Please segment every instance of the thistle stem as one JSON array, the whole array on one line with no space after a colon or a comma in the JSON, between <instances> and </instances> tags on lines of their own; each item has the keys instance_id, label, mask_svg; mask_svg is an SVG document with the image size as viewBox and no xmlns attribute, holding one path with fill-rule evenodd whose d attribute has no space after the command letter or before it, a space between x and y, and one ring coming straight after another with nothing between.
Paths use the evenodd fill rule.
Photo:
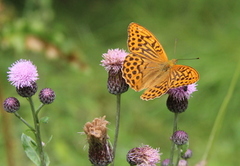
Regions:
<instances>
[{"instance_id":1,"label":"thistle stem","mask_svg":"<svg viewBox=\"0 0 240 166\"><path fill-rule=\"evenodd\" d=\"M37 114L40 111L36 112L35 110L33 102L31 97L28 98L30 104L33 118L35 129L34 135L35 135L37 145L38 149L38 151L40 159L41 166L46 166L45 158L44 154L43 149L41 138L40 129L40 125L39 120Z\"/></svg>"},{"instance_id":2,"label":"thistle stem","mask_svg":"<svg viewBox=\"0 0 240 166\"><path fill-rule=\"evenodd\" d=\"M233 92L236 86L237 81L239 76L240 70L240 59L238 63L238 64L232 79L230 85L228 89L228 91L220 107L219 111L215 120L214 125L211 132L207 145L205 152L202 158L202 161L206 161L208 157L210 151L213 145L214 140L218 133L222 125L222 122L225 116L224 116L227 110L226 109L233 94Z\"/></svg>"},{"instance_id":3,"label":"thistle stem","mask_svg":"<svg viewBox=\"0 0 240 166\"><path fill-rule=\"evenodd\" d=\"M119 132L120 120L120 108L121 98L121 94L117 94L116 96L117 98L117 102L116 100L117 104L116 102L117 107L115 108L117 108L116 113L116 117L115 122L116 120L115 135L114 139L113 152L113 159L112 166L114 166L114 161L116 152L118 137Z\"/></svg>"},{"instance_id":4,"label":"thistle stem","mask_svg":"<svg viewBox=\"0 0 240 166\"><path fill-rule=\"evenodd\" d=\"M39 113L41 109L45 104L41 103L41 104L37 110L36 109L36 114L38 117L38 113Z\"/></svg>"},{"instance_id":5,"label":"thistle stem","mask_svg":"<svg viewBox=\"0 0 240 166\"><path fill-rule=\"evenodd\" d=\"M174 142L172 140L172 143L170 155L170 165L173 165L173 160L174 156L175 146ZM178 113L174 113L173 129L173 134L176 130L177 132L177 127L178 117Z\"/></svg>"},{"instance_id":6,"label":"thistle stem","mask_svg":"<svg viewBox=\"0 0 240 166\"><path fill-rule=\"evenodd\" d=\"M181 153L181 149L178 145L178 154L175 166L179 166L178 165L180 159Z\"/></svg>"},{"instance_id":7,"label":"thistle stem","mask_svg":"<svg viewBox=\"0 0 240 166\"><path fill-rule=\"evenodd\" d=\"M29 127L29 129L33 132L35 132L35 129L23 118L16 112L14 112L15 116L21 120L25 125Z\"/></svg>"}]
</instances>

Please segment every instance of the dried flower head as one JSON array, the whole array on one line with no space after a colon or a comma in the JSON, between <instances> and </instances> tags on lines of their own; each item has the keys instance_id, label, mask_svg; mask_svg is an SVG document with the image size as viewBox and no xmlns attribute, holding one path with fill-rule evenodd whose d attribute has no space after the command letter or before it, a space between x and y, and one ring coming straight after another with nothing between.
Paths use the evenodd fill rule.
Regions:
<instances>
[{"instance_id":1,"label":"dried flower head","mask_svg":"<svg viewBox=\"0 0 240 166\"><path fill-rule=\"evenodd\" d=\"M5 111L9 113L13 113L17 111L18 109L19 111L20 106L20 102L18 101L19 100L13 97L8 97L10 98L5 99L3 105Z\"/></svg>"},{"instance_id":2,"label":"dried flower head","mask_svg":"<svg viewBox=\"0 0 240 166\"><path fill-rule=\"evenodd\" d=\"M147 145L142 145L142 146L134 148L129 151L127 155L127 160L130 165L145 166L155 166L157 165L155 164L160 162L160 156L159 149L154 149Z\"/></svg>"},{"instance_id":3,"label":"dried flower head","mask_svg":"<svg viewBox=\"0 0 240 166\"><path fill-rule=\"evenodd\" d=\"M49 88L45 88L41 90L39 94L39 100L44 104L51 104L54 100L56 95L55 94L53 90Z\"/></svg>"},{"instance_id":4,"label":"dried flower head","mask_svg":"<svg viewBox=\"0 0 240 166\"><path fill-rule=\"evenodd\" d=\"M188 105L188 100L193 92L197 90L196 87L196 83L189 85L176 88L171 89L167 92L169 95L167 101L167 106L170 111L176 113L181 113L185 111L187 109Z\"/></svg>"},{"instance_id":5,"label":"dried flower head","mask_svg":"<svg viewBox=\"0 0 240 166\"><path fill-rule=\"evenodd\" d=\"M182 145L187 143L188 141L188 135L185 131L179 130L175 132L174 132L170 139L177 145Z\"/></svg>"},{"instance_id":6,"label":"dried flower head","mask_svg":"<svg viewBox=\"0 0 240 166\"><path fill-rule=\"evenodd\" d=\"M84 131L87 136L87 138L89 146L89 159L93 165L100 166L105 166L109 164L113 161L113 153L112 148L109 142L108 141L109 138L107 134L107 128L106 126L109 122L105 120L105 116L101 118L96 118L91 122L87 122L84 127Z\"/></svg>"},{"instance_id":7,"label":"dried flower head","mask_svg":"<svg viewBox=\"0 0 240 166\"><path fill-rule=\"evenodd\" d=\"M104 66L108 73L108 79L107 86L109 93L117 95L125 92L128 90L129 86L130 85L126 84L125 80L122 76L122 71L121 71L124 59L128 53L124 50L118 49L109 49L108 52L103 54L103 58L104 58L101 62L103 63L100 65Z\"/></svg>"},{"instance_id":8,"label":"dried flower head","mask_svg":"<svg viewBox=\"0 0 240 166\"><path fill-rule=\"evenodd\" d=\"M32 64L32 62L28 60L22 59L19 60L12 64L11 68L10 66L9 69L10 71L6 72L8 73L8 81L10 81L12 85L16 87L16 88L20 88L25 87L32 86L32 82L35 82L38 78L38 74L36 66Z\"/></svg>"}]
</instances>

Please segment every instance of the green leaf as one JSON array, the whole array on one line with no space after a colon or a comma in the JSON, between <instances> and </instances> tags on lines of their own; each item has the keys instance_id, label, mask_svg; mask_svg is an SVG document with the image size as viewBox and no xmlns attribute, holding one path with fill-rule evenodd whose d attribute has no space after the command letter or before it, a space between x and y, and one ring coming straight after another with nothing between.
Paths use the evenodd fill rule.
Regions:
<instances>
[{"instance_id":1,"label":"green leaf","mask_svg":"<svg viewBox=\"0 0 240 166\"><path fill-rule=\"evenodd\" d=\"M44 152L44 155L46 166L49 166L50 162L49 155L48 157L47 153Z\"/></svg>"},{"instance_id":2,"label":"green leaf","mask_svg":"<svg viewBox=\"0 0 240 166\"><path fill-rule=\"evenodd\" d=\"M49 117L42 117L40 120L41 123L48 123L49 119Z\"/></svg>"},{"instance_id":3,"label":"green leaf","mask_svg":"<svg viewBox=\"0 0 240 166\"><path fill-rule=\"evenodd\" d=\"M40 165L40 158L37 151L37 145L35 141L30 137L26 135L23 133L22 132L21 139L22 145L26 154L31 161L35 163L35 165L39 165L38 166Z\"/></svg>"},{"instance_id":4,"label":"green leaf","mask_svg":"<svg viewBox=\"0 0 240 166\"><path fill-rule=\"evenodd\" d=\"M187 144L181 145L181 156L183 156L189 147L189 142L185 143Z\"/></svg>"},{"instance_id":5,"label":"green leaf","mask_svg":"<svg viewBox=\"0 0 240 166\"><path fill-rule=\"evenodd\" d=\"M26 135L23 133L22 132L21 141L25 152L28 157L35 165L40 166L40 156L38 155L37 146L36 142L30 137ZM44 152L44 155L46 166L49 166L50 162L49 158L47 154L47 153Z\"/></svg>"},{"instance_id":6,"label":"green leaf","mask_svg":"<svg viewBox=\"0 0 240 166\"><path fill-rule=\"evenodd\" d=\"M52 140L53 136L51 136L47 142L46 145Z\"/></svg>"}]
</instances>

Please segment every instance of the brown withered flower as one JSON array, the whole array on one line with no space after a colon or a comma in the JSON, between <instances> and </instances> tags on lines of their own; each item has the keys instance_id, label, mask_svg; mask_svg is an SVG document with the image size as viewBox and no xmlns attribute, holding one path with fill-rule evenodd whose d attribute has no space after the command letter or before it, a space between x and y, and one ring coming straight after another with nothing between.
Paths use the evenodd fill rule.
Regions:
<instances>
[{"instance_id":1,"label":"brown withered flower","mask_svg":"<svg viewBox=\"0 0 240 166\"><path fill-rule=\"evenodd\" d=\"M96 118L91 122L87 122L84 127L84 131L87 136L87 138L89 146L89 159L91 163L95 166L106 166L112 162L113 160L113 153L112 148L108 140L109 138L107 134L107 129L106 125L110 123L109 122L105 120L105 116L101 117L103 118Z\"/></svg>"}]
</instances>

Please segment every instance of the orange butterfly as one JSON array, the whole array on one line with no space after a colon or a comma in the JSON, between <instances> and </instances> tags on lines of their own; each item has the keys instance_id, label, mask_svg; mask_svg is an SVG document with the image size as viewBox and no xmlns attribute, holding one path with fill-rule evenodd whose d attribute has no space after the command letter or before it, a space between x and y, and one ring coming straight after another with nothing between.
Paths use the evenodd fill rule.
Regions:
<instances>
[{"instance_id":1,"label":"orange butterfly","mask_svg":"<svg viewBox=\"0 0 240 166\"><path fill-rule=\"evenodd\" d=\"M169 89L184 86L195 83L199 80L199 75L197 71L193 68L188 66L182 65L176 65L177 59L168 60L167 56L163 48L158 40L154 36L154 35L145 28L138 24L134 23L130 23L128 30L128 47L131 54L127 55L124 61L122 70L123 76L129 86L136 91L140 91L146 89L142 95L141 94L141 99L146 100L150 100L161 96L166 93Z\"/></svg>"}]
</instances>

